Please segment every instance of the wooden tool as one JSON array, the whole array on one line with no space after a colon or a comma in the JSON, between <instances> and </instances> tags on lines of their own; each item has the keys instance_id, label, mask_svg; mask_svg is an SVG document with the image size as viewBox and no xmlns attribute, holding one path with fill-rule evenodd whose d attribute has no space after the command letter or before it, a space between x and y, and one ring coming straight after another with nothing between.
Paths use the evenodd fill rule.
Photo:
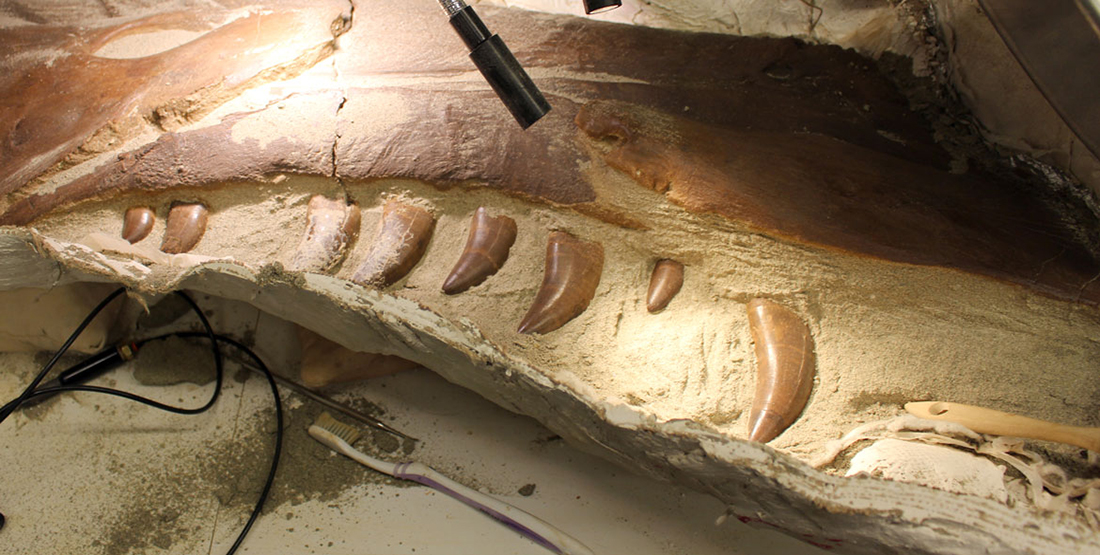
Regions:
<instances>
[{"instance_id":1,"label":"wooden tool","mask_svg":"<svg viewBox=\"0 0 1100 555\"><path fill-rule=\"evenodd\" d=\"M905 409L910 413L921 418L954 422L965 426L978 433L1019 437L1064 443L1084 448L1093 451L1100 452L1100 428L1081 427L1071 426L1044 421L990 409L948 402L926 401L906 403Z\"/></svg>"}]
</instances>

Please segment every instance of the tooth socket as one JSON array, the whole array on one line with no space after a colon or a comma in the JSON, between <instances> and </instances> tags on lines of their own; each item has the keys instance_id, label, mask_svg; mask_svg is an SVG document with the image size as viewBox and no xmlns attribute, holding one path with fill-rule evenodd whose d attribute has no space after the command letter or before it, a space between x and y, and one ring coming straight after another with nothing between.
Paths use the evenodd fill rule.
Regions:
<instances>
[{"instance_id":1,"label":"tooth socket","mask_svg":"<svg viewBox=\"0 0 1100 555\"><path fill-rule=\"evenodd\" d=\"M365 258L350 280L364 286L382 288L391 285L405 276L419 261L425 251L434 227L434 219L430 212L423 208L391 199L384 205L381 225Z\"/></svg>"},{"instance_id":2,"label":"tooth socket","mask_svg":"<svg viewBox=\"0 0 1100 555\"><path fill-rule=\"evenodd\" d=\"M806 405L812 391L816 365L813 340L809 328L794 312L774 302L763 299L753 299L747 306L751 334L754 342L757 362L756 390L749 423L749 440L766 443L778 436L797 419Z\"/></svg>"},{"instance_id":3,"label":"tooth socket","mask_svg":"<svg viewBox=\"0 0 1100 555\"><path fill-rule=\"evenodd\" d=\"M322 195L316 195L310 199L307 213L308 225L288 269L296 271L322 273L330 272L344 260L351 244L355 242L359 232L361 216L359 206L355 203L348 204L344 199L330 199Z\"/></svg>"},{"instance_id":4,"label":"tooth socket","mask_svg":"<svg viewBox=\"0 0 1100 555\"><path fill-rule=\"evenodd\" d=\"M507 259L517 234L517 225L513 219L505 216L490 217L485 207L479 207L474 214L467 242L456 264L444 282L442 289L448 295L460 293L483 282L490 276L499 271Z\"/></svg>"},{"instance_id":5,"label":"tooth socket","mask_svg":"<svg viewBox=\"0 0 1100 555\"><path fill-rule=\"evenodd\" d=\"M127 209L124 216L124 223L122 231L122 238L132 244L140 241L146 237L151 231L155 221L155 216L153 210L149 207L139 206Z\"/></svg>"},{"instance_id":6,"label":"tooth socket","mask_svg":"<svg viewBox=\"0 0 1100 555\"><path fill-rule=\"evenodd\" d=\"M664 309L680 290L683 284L684 265L668 258L657 261L652 274L647 296L647 309L651 314Z\"/></svg>"},{"instance_id":7,"label":"tooth socket","mask_svg":"<svg viewBox=\"0 0 1100 555\"><path fill-rule=\"evenodd\" d=\"M601 244L582 241L567 233L555 231L550 234L547 250L544 278L534 301L519 326L518 333L535 333L546 334L559 328L583 312L593 299L601 277L604 260L604 252Z\"/></svg>"},{"instance_id":8,"label":"tooth socket","mask_svg":"<svg viewBox=\"0 0 1100 555\"><path fill-rule=\"evenodd\" d=\"M206 229L208 213L207 209L202 203L176 203L171 206L167 220L165 234L160 251L171 254L178 254L188 252L200 241Z\"/></svg>"}]
</instances>

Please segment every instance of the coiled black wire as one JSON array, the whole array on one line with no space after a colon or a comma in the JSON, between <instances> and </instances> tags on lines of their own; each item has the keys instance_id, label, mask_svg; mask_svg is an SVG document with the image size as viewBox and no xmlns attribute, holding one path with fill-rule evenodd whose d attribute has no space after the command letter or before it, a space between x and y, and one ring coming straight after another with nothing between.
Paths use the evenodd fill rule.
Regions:
<instances>
[{"instance_id":1,"label":"coiled black wire","mask_svg":"<svg viewBox=\"0 0 1100 555\"><path fill-rule=\"evenodd\" d=\"M120 397L175 414L199 414L211 408L219 397L224 375L223 359L218 343L226 343L245 353L261 369L269 384L274 400L277 425L276 441L271 465L262 491L247 522L226 555L233 555L239 548L247 534L258 518L268 497L274 481L281 453L284 430L282 403L274 377L258 355L245 345L227 336L216 334L202 311L192 299L181 291L174 292L189 304L202 323L205 332L174 332L135 342L139 347L149 342L175 337L204 337L209 339L216 369L215 387L209 400L202 406L195 408L176 407L125 391L103 387L78 384L36 389L44 378L96 316L113 300L125 292L125 288L119 288L110 294L91 311L29 385L18 397L0 408L0 424L25 401L35 397L69 391L80 391L98 393Z\"/></svg>"}]
</instances>

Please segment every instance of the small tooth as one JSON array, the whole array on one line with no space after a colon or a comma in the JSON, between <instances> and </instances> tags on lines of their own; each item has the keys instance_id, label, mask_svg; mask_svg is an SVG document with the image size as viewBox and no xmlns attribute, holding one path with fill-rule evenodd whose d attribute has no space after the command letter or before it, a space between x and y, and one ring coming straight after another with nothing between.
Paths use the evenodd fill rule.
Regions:
<instances>
[{"instance_id":1,"label":"small tooth","mask_svg":"<svg viewBox=\"0 0 1100 555\"><path fill-rule=\"evenodd\" d=\"M328 272L344 261L350 246L357 238L360 225L360 209L356 203L348 203L342 199L330 199L322 195L316 195L310 199L307 215L308 225L288 269L298 271L320 273Z\"/></svg>"},{"instance_id":2,"label":"small tooth","mask_svg":"<svg viewBox=\"0 0 1100 555\"><path fill-rule=\"evenodd\" d=\"M122 232L122 238L133 244L140 241L146 237L152 229L155 219L154 211L151 208L142 206L128 208L124 216L124 224Z\"/></svg>"},{"instance_id":3,"label":"small tooth","mask_svg":"<svg viewBox=\"0 0 1100 555\"><path fill-rule=\"evenodd\" d=\"M499 270L508 258L509 251L516 238L517 226L514 220L506 216L490 217L485 207L479 207L475 213L466 245L458 261L445 281L442 288L445 293L451 295L459 293L479 284Z\"/></svg>"},{"instance_id":4,"label":"small tooth","mask_svg":"<svg viewBox=\"0 0 1100 555\"><path fill-rule=\"evenodd\" d=\"M544 278L532 306L524 317L518 329L519 333L548 333L557 329L583 312L594 296L600 280L604 259L604 251L599 243L582 241L567 233L555 231L550 234L547 250Z\"/></svg>"},{"instance_id":5,"label":"small tooth","mask_svg":"<svg viewBox=\"0 0 1100 555\"><path fill-rule=\"evenodd\" d=\"M164 253L175 254L188 252L197 244L202 237L206 229L208 212L206 207L200 203L178 203L171 206L166 224L166 230L161 249Z\"/></svg>"},{"instance_id":6,"label":"small tooth","mask_svg":"<svg viewBox=\"0 0 1100 555\"><path fill-rule=\"evenodd\" d=\"M352 277L352 281L368 287L386 287L403 278L417 263L424 253L434 227L434 219L430 212L423 208L391 199L384 205L381 225L365 258Z\"/></svg>"},{"instance_id":7,"label":"small tooth","mask_svg":"<svg viewBox=\"0 0 1100 555\"><path fill-rule=\"evenodd\" d=\"M665 308L682 287L684 267L682 263L669 259L662 259L657 262L653 271L647 297L647 310L653 314Z\"/></svg>"},{"instance_id":8,"label":"small tooth","mask_svg":"<svg viewBox=\"0 0 1100 555\"><path fill-rule=\"evenodd\" d=\"M814 343L808 326L792 311L776 303L760 298L751 300L747 307L751 333L754 342L757 362L756 390L749 425L751 441L766 442L775 438L794 422L802 412L811 394L815 371Z\"/></svg>"}]
</instances>

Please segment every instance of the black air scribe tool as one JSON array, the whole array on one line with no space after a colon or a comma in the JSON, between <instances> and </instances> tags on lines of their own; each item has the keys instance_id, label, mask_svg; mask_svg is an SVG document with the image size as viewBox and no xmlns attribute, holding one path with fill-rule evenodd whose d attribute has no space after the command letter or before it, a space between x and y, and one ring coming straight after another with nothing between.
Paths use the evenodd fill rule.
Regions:
<instances>
[{"instance_id":1,"label":"black air scribe tool","mask_svg":"<svg viewBox=\"0 0 1100 555\"><path fill-rule=\"evenodd\" d=\"M499 36L491 33L473 9L461 0L439 0L450 19L450 23L470 50L469 56L486 80L520 125L526 129L552 109L545 98Z\"/></svg>"}]
</instances>

